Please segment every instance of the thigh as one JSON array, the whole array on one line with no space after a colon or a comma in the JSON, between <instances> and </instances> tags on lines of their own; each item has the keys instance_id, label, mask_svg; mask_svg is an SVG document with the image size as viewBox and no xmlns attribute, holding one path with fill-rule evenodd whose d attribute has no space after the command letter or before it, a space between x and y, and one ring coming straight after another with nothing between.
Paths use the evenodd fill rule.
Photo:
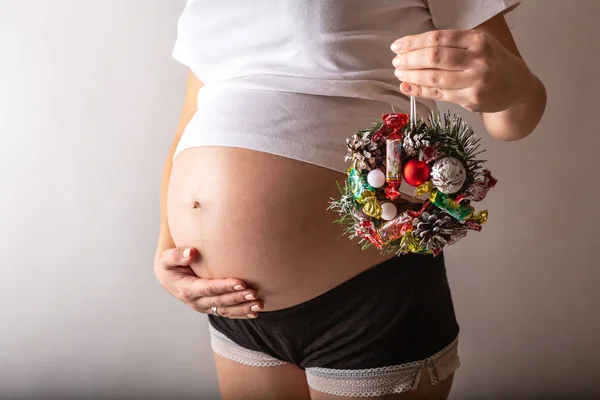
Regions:
<instances>
[{"instance_id":1,"label":"thigh","mask_svg":"<svg viewBox=\"0 0 600 400\"><path fill-rule=\"evenodd\" d=\"M222 400L311 400L305 374L303 370L291 364L268 367L253 367L233 361L215 354L215 360Z\"/></svg>"},{"instance_id":2,"label":"thigh","mask_svg":"<svg viewBox=\"0 0 600 400\"><path fill-rule=\"evenodd\" d=\"M421 370L419 386L415 389L402 393L376 397L344 397L327 394L310 389L311 399L314 400L398 400L447 400L452 386L454 374L452 374L443 380L434 385L431 382L428 370L425 368Z\"/></svg>"}]
</instances>

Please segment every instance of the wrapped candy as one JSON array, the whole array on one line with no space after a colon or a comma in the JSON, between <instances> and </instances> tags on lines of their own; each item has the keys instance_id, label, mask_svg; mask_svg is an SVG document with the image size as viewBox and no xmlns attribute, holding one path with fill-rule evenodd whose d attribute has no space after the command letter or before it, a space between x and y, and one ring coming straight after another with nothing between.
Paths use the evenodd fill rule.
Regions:
<instances>
[{"instance_id":1,"label":"wrapped candy","mask_svg":"<svg viewBox=\"0 0 600 400\"><path fill-rule=\"evenodd\" d=\"M428 181L418 186L415 192L415 197L418 197L424 194L429 193L434 189L433 183L430 181Z\"/></svg>"},{"instance_id":2,"label":"wrapped candy","mask_svg":"<svg viewBox=\"0 0 600 400\"><path fill-rule=\"evenodd\" d=\"M457 196L456 201L460 203L461 202L466 200L475 201L482 201L486 196L489 190L496 185L497 181L491 174L489 170L484 170L483 173L484 175L482 180L474 183L463 193Z\"/></svg>"},{"instance_id":3,"label":"wrapped candy","mask_svg":"<svg viewBox=\"0 0 600 400\"><path fill-rule=\"evenodd\" d=\"M367 215L371 216L371 217L379 219L381 217L382 213L382 208L379 204L376 197L374 196L375 195L367 197L364 201L363 212Z\"/></svg>"},{"instance_id":4,"label":"wrapped candy","mask_svg":"<svg viewBox=\"0 0 600 400\"><path fill-rule=\"evenodd\" d=\"M442 193L436 190L433 190L430 195L430 201L436 206L458 220L462 221L471 216L474 212L474 208L468 205L465 205L458 203Z\"/></svg>"},{"instance_id":5,"label":"wrapped candy","mask_svg":"<svg viewBox=\"0 0 600 400\"><path fill-rule=\"evenodd\" d=\"M468 220L466 221L465 222L465 227L470 230L473 230L478 232L482 230L482 226L481 225L476 223L475 221Z\"/></svg>"},{"instance_id":6,"label":"wrapped candy","mask_svg":"<svg viewBox=\"0 0 600 400\"><path fill-rule=\"evenodd\" d=\"M377 231L383 243L389 243L400 238L405 235L408 230L412 229L411 219L408 217L403 215L398 217L381 225Z\"/></svg>"},{"instance_id":7,"label":"wrapped candy","mask_svg":"<svg viewBox=\"0 0 600 400\"><path fill-rule=\"evenodd\" d=\"M465 228L458 228L453 231L453 232L446 244L448 246L454 244L463 238L466 237L467 233L467 229Z\"/></svg>"},{"instance_id":8,"label":"wrapped candy","mask_svg":"<svg viewBox=\"0 0 600 400\"><path fill-rule=\"evenodd\" d=\"M423 203L420 210L418 211L407 210L406 213L409 217L413 218L412 219L420 217L430 205L429 201L427 201Z\"/></svg>"},{"instance_id":9,"label":"wrapped candy","mask_svg":"<svg viewBox=\"0 0 600 400\"><path fill-rule=\"evenodd\" d=\"M399 184L402 179L402 139L389 139L389 137L386 141L386 182L394 184Z\"/></svg>"},{"instance_id":10,"label":"wrapped candy","mask_svg":"<svg viewBox=\"0 0 600 400\"><path fill-rule=\"evenodd\" d=\"M397 199L401 196L401 192L399 190L399 183L388 183L385 188L385 195L388 199L393 201Z\"/></svg>"},{"instance_id":11,"label":"wrapped candy","mask_svg":"<svg viewBox=\"0 0 600 400\"><path fill-rule=\"evenodd\" d=\"M433 146L429 146L424 149L423 150L421 154L420 160L426 163L429 163L433 161L438 157L437 151Z\"/></svg>"},{"instance_id":12,"label":"wrapped candy","mask_svg":"<svg viewBox=\"0 0 600 400\"><path fill-rule=\"evenodd\" d=\"M352 194L358 203L363 204L363 212L367 215L374 218L379 218L382 212L382 208L378 203L375 193L375 189L368 184L367 181L366 175L360 174L355 168L351 168L348 174L348 178Z\"/></svg>"},{"instance_id":13,"label":"wrapped candy","mask_svg":"<svg viewBox=\"0 0 600 400\"><path fill-rule=\"evenodd\" d=\"M413 231L407 231L405 235L401 238L400 249L402 253L427 253L427 249L423 248L420 244L420 239L413 235Z\"/></svg>"},{"instance_id":14,"label":"wrapped candy","mask_svg":"<svg viewBox=\"0 0 600 400\"><path fill-rule=\"evenodd\" d=\"M385 114L381 117L384 123L392 132L398 132L406 126L410 120L410 116L407 114Z\"/></svg>"},{"instance_id":15,"label":"wrapped candy","mask_svg":"<svg viewBox=\"0 0 600 400\"><path fill-rule=\"evenodd\" d=\"M375 189L369 185L367 181L366 176L361 174L358 170L354 168L350 168L348 172L348 182L350 186L350 189L355 199L360 203L364 203L368 197L373 197L375 193Z\"/></svg>"},{"instance_id":16,"label":"wrapped candy","mask_svg":"<svg viewBox=\"0 0 600 400\"><path fill-rule=\"evenodd\" d=\"M482 210L472 215L468 220L473 221L480 225L482 225L486 223L488 218L488 211L486 210Z\"/></svg>"},{"instance_id":17,"label":"wrapped candy","mask_svg":"<svg viewBox=\"0 0 600 400\"><path fill-rule=\"evenodd\" d=\"M384 124L382 124L380 128L374 133L371 140L375 142L379 141L387 137L390 132L389 128Z\"/></svg>"},{"instance_id":18,"label":"wrapped candy","mask_svg":"<svg viewBox=\"0 0 600 400\"><path fill-rule=\"evenodd\" d=\"M355 225L355 232L357 236L365 238L368 241L373 245L379 249L383 248L384 244L381 239L372 222L366 220L362 220Z\"/></svg>"}]
</instances>

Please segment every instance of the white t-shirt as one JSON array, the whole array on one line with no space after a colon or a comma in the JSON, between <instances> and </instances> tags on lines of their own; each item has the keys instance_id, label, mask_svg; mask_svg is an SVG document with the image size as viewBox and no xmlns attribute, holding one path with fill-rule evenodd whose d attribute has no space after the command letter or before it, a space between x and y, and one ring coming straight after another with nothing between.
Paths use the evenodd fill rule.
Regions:
<instances>
[{"instance_id":1,"label":"white t-shirt","mask_svg":"<svg viewBox=\"0 0 600 400\"><path fill-rule=\"evenodd\" d=\"M345 139L372 124L373 119L392 111L391 104L399 112L408 112L408 98L399 91L399 82L393 73L391 44L400 37L438 29L470 29L517 4L519 0L233 0L188 0L178 24L178 36L173 52L174 58L189 67L204 84L198 95L198 110L186 128L175 154L187 148L198 146L227 146L251 149L291 158L343 172L349 167L344 161L346 150ZM435 107L435 102L420 99L418 113L425 114Z\"/></svg>"}]
</instances>

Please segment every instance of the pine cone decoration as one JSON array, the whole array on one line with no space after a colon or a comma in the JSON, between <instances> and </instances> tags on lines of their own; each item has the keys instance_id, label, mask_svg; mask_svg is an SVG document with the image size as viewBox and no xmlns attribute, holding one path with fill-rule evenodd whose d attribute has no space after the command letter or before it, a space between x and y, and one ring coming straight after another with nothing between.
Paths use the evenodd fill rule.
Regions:
<instances>
[{"instance_id":1,"label":"pine cone decoration","mask_svg":"<svg viewBox=\"0 0 600 400\"><path fill-rule=\"evenodd\" d=\"M348 151L348 153L345 158L346 163L352 159L356 169L361 170L365 169L372 170L376 167L376 159L381 156L381 151L376 143L372 140L366 132L365 134L354 134L351 139L346 140Z\"/></svg>"},{"instance_id":2,"label":"pine cone decoration","mask_svg":"<svg viewBox=\"0 0 600 400\"><path fill-rule=\"evenodd\" d=\"M415 228L413 233L420 241L420 246L428 250L433 250L440 249L446 245L450 240L453 233L455 224L451 216L444 213L436 214L427 212L423 212L420 217L413 219L413 225Z\"/></svg>"},{"instance_id":3,"label":"pine cone decoration","mask_svg":"<svg viewBox=\"0 0 600 400\"><path fill-rule=\"evenodd\" d=\"M411 156L416 156L420 150L424 149L430 146L431 138L427 131L421 127L418 127L421 129L416 129L408 130L404 135L403 144L403 148L405 152Z\"/></svg>"}]
</instances>

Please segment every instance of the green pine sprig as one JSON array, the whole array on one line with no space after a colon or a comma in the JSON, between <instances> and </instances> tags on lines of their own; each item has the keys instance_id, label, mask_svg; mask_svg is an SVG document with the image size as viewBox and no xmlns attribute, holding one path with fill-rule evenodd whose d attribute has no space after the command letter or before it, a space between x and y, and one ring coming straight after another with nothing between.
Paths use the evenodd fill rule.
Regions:
<instances>
[{"instance_id":1,"label":"green pine sprig","mask_svg":"<svg viewBox=\"0 0 600 400\"><path fill-rule=\"evenodd\" d=\"M455 114L451 115L448 111L443 116L438 112L431 111L429 122L429 126L430 134L434 140L439 143L439 150L445 154L459 159L463 161L467 170L467 181L465 185L469 185L482 176L483 164L487 161L477 158L486 150L480 150L480 143L481 139L475 135L473 128L460 117Z\"/></svg>"}]
</instances>

